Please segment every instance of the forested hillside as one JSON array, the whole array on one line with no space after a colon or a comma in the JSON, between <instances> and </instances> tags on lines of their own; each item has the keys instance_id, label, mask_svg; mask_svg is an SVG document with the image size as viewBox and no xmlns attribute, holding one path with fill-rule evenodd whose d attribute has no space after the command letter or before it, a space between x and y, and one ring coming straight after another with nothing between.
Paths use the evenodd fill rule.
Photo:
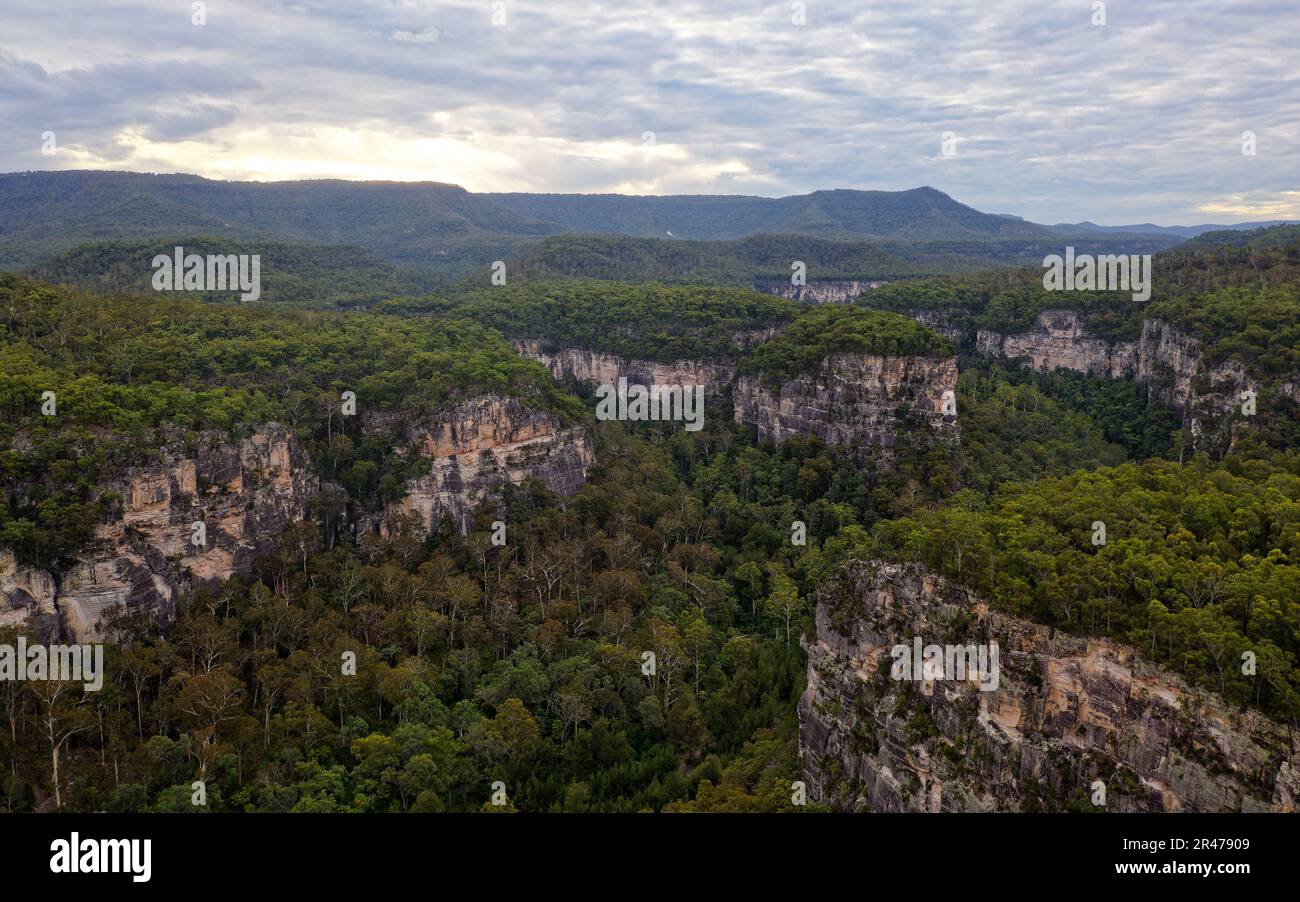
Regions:
<instances>
[{"instance_id":1,"label":"forested hillside","mask_svg":"<svg viewBox=\"0 0 1300 902\"><path fill-rule=\"evenodd\" d=\"M703 241L599 235L565 235L545 239L508 264L512 276L530 280L546 280L561 277L582 277L634 282L650 281L731 286L749 288L768 280L789 281L794 261L805 263L807 279L895 279L936 271L910 262L876 241L840 241L807 236L764 234L730 241ZM488 284L487 272L474 278L481 284Z\"/></svg>"},{"instance_id":2,"label":"forested hillside","mask_svg":"<svg viewBox=\"0 0 1300 902\"><path fill-rule=\"evenodd\" d=\"M497 333L473 322L309 313L182 300L166 296L108 298L0 273L0 479L5 503L0 506L0 544L11 546L23 561L58 568L88 541L96 522L118 501L96 490L103 476L150 460L163 436L216 430L239 436L257 424L275 420L293 428L310 446L322 476L342 482L360 503L375 503L392 492L411 468L384 441L364 435L337 414L341 392L355 391L369 410L417 416L441 409L457 398L488 391L515 396L569 418L583 416L575 400L559 394L542 368L515 355ZM55 392L56 414L41 411L44 392Z\"/></svg>"},{"instance_id":3,"label":"forested hillside","mask_svg":"<svg viewBox=\"0 0 1300 902\"><path fill-rule=\"evenodd\" d=\"M925 187L900 192L836 190L779 198L735 196L703 196L635 197L619 195L488 194L497 204L524 217L558 223L571 230L612 232L642 237L663 237L670 234L689 239L724 240L759 233L794 233L832 238L863 237L889 237L913 240L928 240L979 237L1043 237L1048 233L1042 228L1020 220L982 213L959 203L936 189Z\"/></svg>"},{"instance_id":4,"label":"forested hillside","mask_svg":"<svg viewBox=\"0 0 1300 902\"><path fill-rule=\"evenodd\" d=\"M174 622L125 612L107 626L109 675L103 692L53 698L32 684L0 683L8 729L0 732L7 810L190 811L192 780L206 781L209 811L475 811L485 808L495 780L507 785L511 809L523 811L787 811L800 770L795 705L805 685L804 636L818 591L852 558L920 561L1003 610L1071 632L1124 639L1194 682L1292 725L1298 720L1300 465L1295 452L1243 438L1220 461L1174 449L1180 422L1132 381L1022 372L1003 363L962 357L956 392L960 443L901 426L888 468L798 435L773 448L733 421L724 398L698 433L671 424L595 423L588 408L510 346L519 337L652 361L718 357L779 382L836 353L950 355L952 344L896 311L805 305L734 288L579 280L529 281L388 300L361 314L204 302L165 293L116 298L10 275L0 277L0 545L57 580L122 502L102 489L108 476L151 461L161 445L212 430L238 436L269 420L290 425L318 478L346 495L274 539L249 570L224 581L194 580L179 598ZM368 409L418 420L483 392L512 397L595 434L595 467L568 498L528 479L479 505L465 533L398 518L381 529L358 528L428 465L337 410L342 391L355 390ZM1170 292L1153 300L1221 355L1273 373L1292 367L1297 341L1291 250L1223 249L1178 257ZM980 323L1019 322L1038 300L1022 271L877 289L885 307L955 310ZM1254 652L1262 679L1245 681L1229 663ZM57 803L49 724L61 737ZM56 392L58 415L42 414L43 391ZM1106 544L1093 544L1094 520L1106 523ZM493 542L495 520L509 524L504 545ZM806 545L791 541L795 522L807 525ZM355 676L339 666L355 654Z\"/></svg>"},{"instance_id":5,"label":"forested hillside","mask_svg":"<svg viewBox=\"0 0 1300 902\"><path fill-rule=\"evenodd\" d=\"M1129 291L1045 291L1041 266L924 279L883 286L860 298L861 303L884 310L941 312L956 329L972 333L979 328L1004 333L1026 331L1044 309L1079 310L1090 332L1108 340L1134 340L1145 318L1161 319L1183 328L1201 342L1212 362L1231 357L1260 374L1293 372L1300 368L1300 293L1300 244L1291 225L1254 232L1213 234L1251 237L1241 246L1215 242L1162 252L1154 256L1151 301L1137 304Z\"/></svg>"},{"instance_id":6,"label":"forested hillside","mask_svg":"<svg viewBox=\"0 0 1300 902\"><path fill-rule=\"evenodd\" d=\"M897 192L836 190L789 197L475 194L453 185L430 182L355 182L341 181L229 182L189 176L122 172L69 171L0 173L0 269L26 269L64 254L103 256L103 249L80 250L82 246L113 242L171 241L177 236L206 236L213 240L325 246L291 251L290 257L326 256L333 247L359 248L389 263L435 280L484 277L493 261L507 261L534 276L571 276L755 286L753 279L773 273L788 278L793 259L806 260L815 279L818 270L879 279L1036 261L1061 243L1060 235L1030 222L979 212L930 187ZM1175 240L1161 236L1079 234L1079 247L1143 253L1169 246ZM296 264L288 267L324 291L328 304L370 294L354 282L336 299L313 263L304 274ZM87 287L103 275L72 262L59 264L85 274ZM131 280L115 277L104 289L124 288Z\"/></svg>"},{"instance_id":7,"label":"forested hillside","mask_svg":"<svg viewBox=\"0 0 1300 902\"><path fill-rule=\"evenodd\" d=\"M780 328L805 309L802 305L766 294L730 288L633 284L596 280L561 280L546 282L517 282L498 287L447 291L426 298L398 299L379 305L378 312L408 315L421 314L466 316L491 327L512 338L543 339L553 347L574 347L613 353L629 358L669 361L679 359L718 359L736 356L751 341L744 338L748 332L763 338L767 332Z\"/></svg>"},{"instance_id":8,"label":"forested hillside","mask_svg":"<svg viewBox=\"0 0 1300 902\"><path fill-rule=\"evenodd\" d=\"M74 285L104 294L153 293L152 281L157 270L151 265L156 255L172 256L176 247L183 247L186 255L256 255L259 259L260 291L258 302L302 307L339 308L364 307L395 296L423 294L437 287L440 280L426 271L402 269L358 248L294 242L223 239L199 236L133 241L98 242L79 246L29 269L29 275L44 282ZM228 302L238 299L239 290L188 292L186 298Z\"/></svg>"},{"instance_id":9,"label":"forested hillside","mask_svg":"<svg viewBox=\"0 0 1300 902\"><path fill-rule=\"evenodd\" d=\"M724 285L767 290L780 283L789 284L796 261L804 264L804 276L807 281L842 280L899 281L937 273L960 272L1041 261L1045 255L1061 252L1061 239L1050 237L990 237L965 239L908 241L895 238L835 239L789 234L761 234L728 241L690 241L671 238L645 238L601 235L562 235L541 240L507 263L512 277L547 280L559 277L587 277L637 282L648 281ZM1168 247L1168 242L1141 236L1098 237L1083 234L1070 239L1081 252L1154 252ZM487 285L491 274L485 269L465 278L473 284Z\"/></svg>"},{"instance_id":10,"label":"forested hillside","mask_svg":"<svg viewBox=\"0 0 1300 902\"><path fill-rule=\"evenodd\" d=\"M11 173L0 175L0 267L29 266L88 242L198 235L358 246L399 265L419 267L438 273L507 256L519 242L563 231L560 227L522 218L457 186L434 183L351 182L330 180L268 183L215 181L187 175L75 171L42 173Z\"/></svg>"}]
</instances>

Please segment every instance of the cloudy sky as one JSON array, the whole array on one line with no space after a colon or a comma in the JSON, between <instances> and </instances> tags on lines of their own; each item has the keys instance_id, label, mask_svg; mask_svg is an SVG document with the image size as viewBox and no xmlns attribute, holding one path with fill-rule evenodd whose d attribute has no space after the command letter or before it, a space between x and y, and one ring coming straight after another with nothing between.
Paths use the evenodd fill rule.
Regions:
<instances>
[{"instance_id":1,"label":"cloudy sky","mask_svg":"<svg viewBox=\"0 0 1300 902\"><path fill-rule=\"evenodd\" d=\"M1200 223L1300 217L1300 12L1299 0L1108 0L1102 16L1093 0L620 0L611 3L558 0L207 0L202 26L190 0L5 0L0 5L0 171L83 168L180 171L227 179L317 178L439 180L481 191L792 194L833 187L899 189L930 184L977 208L1042 221ZM1253 132L1255 154L1243 154L1243 132ZM54 132L54 155L43 154L43 134Z\"/></svg>"}]
</instances>

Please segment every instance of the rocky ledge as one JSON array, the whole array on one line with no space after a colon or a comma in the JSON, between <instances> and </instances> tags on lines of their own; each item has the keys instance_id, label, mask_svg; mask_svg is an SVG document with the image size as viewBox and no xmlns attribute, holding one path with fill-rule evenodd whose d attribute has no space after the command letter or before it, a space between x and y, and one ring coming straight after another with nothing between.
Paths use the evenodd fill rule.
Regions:
<instances>
[{"instance_id":1,"label":"rocky ledge","mask_svg":"<svg viewBox=\"0 0 1300 902\"><path fill-rule=\"evenodd\" d=\"M709 360L681 360L664 362L624 358L616 355L578 348L546 349L542 342L535 340L519 340L514 344L520 354L543 363L559 383L575 382L590 386L605 384L616 385L620 377L627 378L629 383L648 386L703 385L709 398L717 398L734 378L734 364L725 359ZM771 336L765 332L740 333L733 339L738 350Z\"/></svg>"},{"instance_id":2,"label":"rocky ledge","mask_svg":"<svg viewBox=\"0 0 1300 902\"><path fill-rule=\"evenodd\" d=\"M836 354L825 359L816 372L796 378L774 389L757 376L738 377L733 390L735 421L755 427L759 439L780 443L793 435L816 436L828 445L855 448L861 457L869 455L884 461L892 460L900 425L905 425L909 416L945 441L957 441L959 435L954 406L945 411L945 403L955 404L957 369L955 358L945 358Z\"/></svg>"},{"instance_id":3,"label":"rocky ledge","mask_svg":"<svg viewBox=\"0 0 1300 902\"><path fill-rule=\"evenodd\" d=\"M404 499L385 510L385 520L393 513L418 515L426 529L436 530L446 514L461 531L466 531L473 508L487 497L499 499L505 486L534 478L558 495L572 495L585 480L595 458L591 438L586 428L562 425L554 416L527 407L515 399L492 395L468 400L444 412L436 422L407 428L402 442L407 452L428 460L428 473L406 482Z\"/></svg>"},{"instance_id":4,"label":"rocky ledge","mask_svg":"<svg viewBox=\"0 0 1300 902\"><path fill-rule=\"evenodd\" d=\"M1231 362L1206 366L1198 340L1158 319L1145 319L1138 341L1109 342L1088 332L1078 313L1066 309L1041 312L1029 332L1005 334L982 330L975 335L975 348L983 356L1022 360L1034 371L1049 373L1057 368L1107 378L1126 378L1147 385L1152 398L1180 413L1197 447L1221 453L1232 441L1241 425L1234 415L1240 408L1242 392L1258 390L1239 363Z\"/></svg>"},{"instance_id":5,"label":"rocky ledge","mask_svg":"<svg viewBox=\"0 0 1300 902\"><path fill-rule=\"evenodd\" d=\"M815 636L804 643L808 653L808 686L799 704L802 762L809 795L840 810L890 812L1059 810L1068 806L1120 811L1294 811L1300 790L1294 747L1285 729L1257 713L1239 709L1144 660L1132 648L1106 640L1074 636L990 610L985 603L915 565L852 562L818 596ZM894 680L892 647L912 644L918 635L927 644L998 644L1000 655L995 691L952 680Z\"/></svg>"},{"instance_id":6,"label":"rocky ledge","mask_svg":"<svg viewBox=\"0 0 1300 902\"><path fill-rule=\"evenodd\" d=\"M173 615L176 593L186 581L223 579L248 569L255 557L272 549L275 538L289 523L307 517L307 502L319 488L293 432L281 425L268 422L234 444L218 433L202 432L191 447L166 446L152 465L131 468L104 483L101 491L121 497L120 510L113 519L96 527L94 540L58 579L42 571L15 566L12 555L0 550L0 589L3 599L0 622L24 622L47 638L58 634L82 642L102 637L104 615L112 608L148 613L166 622ZM196 536L195 523L202 523L205 535Z\"/></svg>"}]
</instances>

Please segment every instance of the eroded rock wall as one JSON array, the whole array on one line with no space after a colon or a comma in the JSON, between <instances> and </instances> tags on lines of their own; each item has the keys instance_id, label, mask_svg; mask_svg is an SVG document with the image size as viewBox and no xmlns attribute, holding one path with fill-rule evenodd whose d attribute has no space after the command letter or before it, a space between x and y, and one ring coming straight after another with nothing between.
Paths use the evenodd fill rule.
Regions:
<instances>
[{"instance_id":1,"label":"eroded rock wall","mask_svg":"<svg viewBox=\"0 0 1300 902\"><path fill-rule=\"evenodd\" d=\"M813 279L800 286L792 285L788 278L764 280L757 285L757 290L792 300L803 301L811 303L832 303L845 304L852 303L857 297L865 292L889 283L883 280L832 279Z\"/></svg>"},{"instance_id":2,"label":"eroded rock wall","mask_svg":"<svg viewBox=\"0 0 1300 902\"><path fill-rule=\"evenodd\" d=\"M1242 391L1258 389L1239 364L1228 362L1212 366L1205 365L1199 341L1159 319L1145 319L1139 340L1130 342L1109 342L1088 332L1078 312L1057 310L1040 313L1030 331L1006 335L981 329L975 336L975 348L982 356L1023 360L1033 371L1049 373L1058 368L1100 377L1131 379L1148 386L1153 399L1180 412L1197 448L1222 451L1234 438L1233 412L1240 409Z\"/></svg>"},{"instance_id":3,"label":"eroded rock wall","mask_svg":"<svg viewBox=\"0 0 1300 902\"><path fill-rule=\"evenodd\" d=\"M584 427L564 425L553 416L527 407L515 399L492 395L466 401L446 411L436 422L407 427L403 443L407 453L428 460L428 473L406 482L404 499L385 510L385 518L392 513L418 515L427 530L437 530L445 514L463 531L467 530L472 509L485 498L498 497L505 486L534 478L559 495L572 495L585 480L595 458L590 434Z\"/></svg>"},{"instance_id":4,"label":"eroded rock wall","mask_svg":"<svg viewBox=\"0 0 1300 902\"><path fill-rule=\"evenodd\" d=\"M105 484L105 490L122 496L120 517L97 527L93 543L60 578L55 601L66 633L79 641L99 636L102 617L117 604L131 611L146 611L163 620L171 619L177 590L189 580L219 580L249 569L255 556L270 552L284 527L307 516L307 503L320 487L296 438L286 426L268 422L236 444L215 433L201 433L192 449L164 448L157 463L132 469ZM206 546L192 543L195 522L205 525Z\"/></svg>"},{"instance_id":5,"label":"eroded rock wall","mask_svg":"<svg viewBox=\"0 0 1300 902\"><path fill-rule=\"evenodd\" d=\"M808 687L799 704L802 766L811 797L847 811L1012 811L1092 804L1094 780L1105 784L1108 811L1294 811L1300 792L1293 747L1285 729L1257 713L1240 710L1143 659L1132 648L1106 640L1078 637L991 611L985 603L915 565L853 561L818 596L815 636L808 640ZM981 691L974 683L897 681L890 674L892 647L911 644L918 635L927 644L997 643L1000 651L996 691Z\"/></svg>"},{"instance_id":6,"label":"eroded rock wall","mask_svg":"<svg viewBox=\"0 0 1300 902\"><path fill-rule=\"evenodd\" d=\"M620 377L628 379L629 384L652 385L703 385L708 395L717 397L734 378L734 364L721 360L682 360L662 362L623 358L615 355L578 348L544 349L542 342L535 340L521 340L514 343L519 353L543 363L557 381L582 383L591 386L603 384L616 385ZM746 347L771 336L764 332L742 333L735 338L738 347Z\"/></svg>"},{"instance_id":7,"label":"eroded rock wall","mask_svg":"<svg viewBox=\"0 0 1300 902\"><path fill-rule=\"evenodd\" d=\"M284 426L270 422L235 444L218 434L203 432L189 448L176 444L161 449L156 462L107 479L100 490L122 498L118 515L96 527L94 539L59 576L19 565L10 551L0 548L0 626L21 624L47 640L60 636L83 642L101 638L106 615L115 608L145 613L163 622L173 619L178 592L196 581L221 580L250 569L257 556L272 553L285 527L310 517L309 504L321 487L296 436ZM429 459L428 474L407 482L407 495L390 509L419 514L427 525L438 525L444 512L463 525L474 505L512 483L535 477L559 494L571 494L585 479L594 457L586 430L562 427L554 418L506 397L487 396L460 403L430 424L405 431L399 451ZM205 526L206 546L192 544L195 522Z\"/></svg>"},{"instance_id":8,"label":"eroded rock wall","mask_svg":"<svg viewBox=\"0 0 1300 902\"><path fill-rule=\"evenodd\" d=\"M742 376L736 380L733 391L735 421L755 427L759 439L780 443L794 435L816 436L828 445L858 448L861 454L891 460L900 428L904 428L909 415L935 435L954 443L959 436L956 416L944 413L945 393L956 391L957 366L954 358L915 357L839 354L828 357L813 374L803 375L774 389L757 376Z\"/></svg>"}]
</instances>

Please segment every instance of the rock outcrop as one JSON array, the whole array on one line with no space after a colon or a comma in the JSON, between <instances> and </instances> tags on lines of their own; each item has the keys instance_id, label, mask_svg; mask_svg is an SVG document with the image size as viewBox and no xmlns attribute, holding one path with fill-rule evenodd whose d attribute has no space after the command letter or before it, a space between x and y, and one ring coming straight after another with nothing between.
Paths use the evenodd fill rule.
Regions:
<instances>
[{"instance_id":1,"label":"rock outcrop","mask_svg":"<svg viewBox=\"0 0 1300 902\"><path fill-rule=\"evenodd\" d=\"M1107 811L1294 811L1300 795L1300 771L1286 730L1256 712L1242 711L1141 658L1132 648L1102 639L1078 637L989 610L986 604L915 565L852 562L822 590L816 612L816 635L808 641L808 687L799 704L803 769L810 796L845 811L1014 811L1094 805L1100 780ZM893 679L891 648L912 644L917 636L930 645L998 644L997 689L987 692L966 681Z\"/></svg>"},{"instance_id":2,"label":"rock outcrop","mask_svg":"<svg viewBox=\"0 0 1300 902\"><path fill-rule=\"evenodd\" d=\"M1148 386L1151 397L1181 414L1197 448L1222 451L1233 439L1232 410L1240 408L1242 392L1256 388L1241 366L1231 362L1207 367L1197 340L1159 319L1145 319L1139 339L1131 342L1109 342L1088 332L1078 312L1057 309L1039 314L1031 331L1006 335L981 329L975 336L975 351L988 357L1024 360L1034 371L1050 373L1058 368L1105 378L1127 378Z\"/></svg>"},{"instance_id":3,"label":"rock outcrop","mask_svg":"<svg viewBox=\"0 0 1300 902\"><path fill-rule=\"evenodd\" d=\"M121 515L97 527L94 541L60 577L54 602L63 633L80 642L101 636L101 620L110 609L119 606L131 612L145 611L165 621L173 615L177 591L190 580L219 580L249 569L254 558L273 549L276 538L289 523L307 517L307 501L318 492L318 483L294 434L281 424L263 424L236 445L217 433L201 433L192 449L163 448L156 463L132 469L106 483L103 490L121 496ZM203 523L206 545L194 545L194 523Z\"/></svg>"},{"instance_id":4,"label":"rock outcrop","mask_svg":"<svg viewBox=\"0 0 1300 902\"><path fill-rule=\"evenodd\" d=\"M408 427L400 444L406 452L428 460L428 473L406 482L404 499L385 510L385 521L391 513L419 515L426 529L436 530L446 514L463 531L467 530L472 509L485 498L499 497L503 487L534 478L559 495L571 495L585 480L595 458L591 438L583 427L562 425L554 416L527 407L515 399L492 395L463 402L443 413L437 422Z\"/></svg>"},{"instance_id":5,"label":"rock outcrop","mask_svg":"<svg viewBox=\"0 0 1300 902\"><path fill-rule=\"evenodd\" d=\"M616 385L620 377L628 378L629 384L652 385L703 385L708 396L717 397L734 378L734 364L724 359L712 360L682 360L663 362L623 358L615 355L578 348L565 348L546 350L542 342L535 340L519 340L514 344L520 354L543 363L557 381L582 383L591 386L603 384ZM738 348L747 347L771 335L767 333L740 333L734 340Z\"/></svg>"},{"instance_id":6,"label":"rock outcrop","mask_svg":"<svg viewBox=\"0 0 1300 902\"><path fill-rule=\"evenodd\" d=\"M760 376L746 375L737 379L733 391L735 421L755 427L760 440L770 440L778 444L793 435L816 436L828 445L856 448L860 455L891 461L900 427L908 425L908 416L943 440L956 442L959 434L955 414L944 413L945 399L954 404L957 370L955 358L835 354L824 360L816 372L788 381L776 389L766 385Z\"/></svg>"},{"instance_id":7,"label":"rock outcrop","mask_svg":"<svg viewBox=\"0 0 1300 902\"><path fill-rule=\"evenodd\" d=\"M53 577L45 571L20 565L12 551L0 547L0 628L25 624L30 631L43 637L56 635L58 626L58 616L55 602L56 586Z\"/></svg>"},{"instance_id":8,"label":"rock outcrop","mask_svg":"<svg viewBox=\"0 0 1300 902\"><path fill-rule=\"evenodd\" d=\"M956 416L944 414L945 392L956 392L956 359L852 354L833 355L824 360L816 373L795 379L775 390L757 376L735 377L735 365L727 360L683 360L664 362L626 359L610 354L575 348L548 350L537 340L520 340L515 343L520 353L544 363L557 381L597 385L616 385L621 377L630 383L649 386L704 385L708 400L731 397L735 421L756 428L759 439L779 443L793 435L816 437L830 445L856 448L887 463L891 459L899 430L921 425L946 440L957 441ZM732 340L738 348L749 348L771 334L742 332Z\"/></svg>"},{"instance_id":9,"label":"rock outcrop","mask_svg":"<svg viewBox=\"0 0 1300 902\"><path fill-rule=\"evenodd\" d=\"M222 435L202 432L188 449L178 441L160 450L157 461L104 481L100 492L121 497L120 511L96 528L94 539L59 576L19 565L11 551L0 547L0 626L23 624L30 634L89 642L102 636L105 617L112 609L146 613L164 622L172 619L178 592L197 581L219 580L250 570L256 556L273 552L284 528L309 516L309 503L322 489L296 436L284 426L272 423L260 426L238 444ZM435 526L445 512L462 526L476 503L501 491L504 485L535 477L558 494L571 494L585 479L594 457L590 438L584 429L562 427L553 416L530 409L516 400L492 395L463 402L445 412L431 425L405 430L399 448L429 460L428 474L407 481L407 495L389 510L419 514L427 525ZM203 523L206 545L194 545L195 523Z\"/></svg>"},{"instance_id":10,"label":"rock outcrop","mask_svg":"<svg viewBox=\"0 0 1300 902\"><path fill-rule=\"evenodd\" d=\"M845 304L852 303L860 294L889 283L883 280L821 279L810 280L802 286L792 285L789 278L763 280L756 285L756 290L793 300L815 303L832 303Z\"/></svg>"}]
</instances>

